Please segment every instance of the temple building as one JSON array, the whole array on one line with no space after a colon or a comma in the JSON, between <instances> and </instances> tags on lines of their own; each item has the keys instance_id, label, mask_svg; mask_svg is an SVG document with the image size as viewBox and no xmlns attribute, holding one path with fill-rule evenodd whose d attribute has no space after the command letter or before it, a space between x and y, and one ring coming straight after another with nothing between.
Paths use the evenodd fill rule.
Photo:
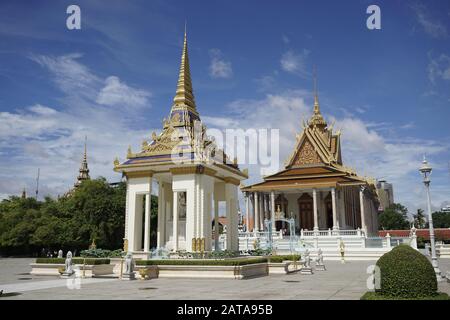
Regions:
<instances>
[{"instance_id":1,"label":"temple building","mask_svg":"<svg viewBox=\"0 0 450 320\"><path fill-rule=\"evenodd\" d=\"M157 184L158 202L157 240L156 247L177 251L184 250L188 252L209 251L213 248L212 229L213 217L218 231L219 202L225 202L227 223L226 248L232 250L238 250L238 187L241 180L248 178L247 173L240 170L235 161L230 161L223 151L217 147L212 138L206 136L206 128L201 122L199 113L195 102L191 80L186 32L185 32L177 87L168 119L163 119L163 127L160 134L152 133L151 139L142 141L141 149L135 153L129 147L126 161L120 163L117 157L114 163L114 170L123 174L127 182L124 250L132 252L135 257L146 257L151 250L150 239L150 219L152 186ZM217 250L217 237L215 242Z\"/></svg>"},{"instance_id":2,"label":"temple building","mask_svg":"<svg viewBox=\"0 0 450 320\"><path fill-rule=\"evenodd\" d=\"M84 150L84 151L82 159L79 170L78 171L78 175L74 184L73 188L69 189L69 191L68 191L61 196L63 197L68 197L72 196L75 190L80 186L83 181L90 180L89 170L88 166L87 157L87 137L85 137ZM58 194L58 198L60 197Z\"/></svg>"},{"instance_id":3,"label":"temple building","mask_svg":"<svg viewBox=\"0 0 450 320\"><path fill-rule=\"evenodd\" d=\"M342 230L355 230L359 229L366 234L376 234L378 229L378 200L374 180L358 176L353 170L344 166L341 153L341 136L340 131L334 134L332 126L328 126L320 111L317 92L315 89L313 113L309 121L303 123L303 131L297 135L295 147L285 163L284 169L274 174L264 177L265 181L240 188L246 196L247 221L251 221L250 210L254 217L254 227L247 226L247 230L257 233L266 229L264 221L271 220L272 231L289 230L285 220L293 218L295 222L295 232L302 235L309 234L313 235L330 234L338 235Z\"/></svg>"},{"instance_id":4,"label":"temple building","mask_svg":"<svg viewBox=\"0 0 450 320\"><path fill-rule=\"evenodd\" d=\"M376 184L377 191L378 197L380 204L378 209L380 213L381 212L390 207L394 202L393 185L390 183L386 182L386 180L378 180Z\"/></svg>"}]
</instances>

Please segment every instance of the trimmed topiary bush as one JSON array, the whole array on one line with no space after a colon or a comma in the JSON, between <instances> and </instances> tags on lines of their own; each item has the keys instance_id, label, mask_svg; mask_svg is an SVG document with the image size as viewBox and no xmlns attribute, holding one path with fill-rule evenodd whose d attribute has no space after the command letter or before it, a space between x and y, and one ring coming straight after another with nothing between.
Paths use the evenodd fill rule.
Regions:
<instances>
[{"instance_id":1,"label":"trimmed topiary bush","mask_svg":"<svg viewBox=\"0 0 450 320\"><path fill-rule=\"evenodd\" d=\"M282 255L268 256L268 262L273 263L280 263L284 261L299 261L300 259L300 255L296 254L294 255Z\"/></svg>"},{"instance_id":2,"label":"trimmed topiary bush","mask_svg":"<svg viewBox=\"0 0 450 320\"><path fill-rule=\"evenodd\" d=\"M231 259L219 260L197 259L178 259L146 260L137 260L135 265L193 265L216 266L238 266L251 264L264 263L268 262L266 258L249 258L247 259Z\"/></svg>"},{"instance_id":3,"label":"trimmed topiary bush","mask_svg":"<svg viewBox=\"0 0 450 320\"><path fill-rule=\"evenodd\" d=\"M113 251L105 249L96 248L94 249L82 250L80 254L81 257L94 258L103 258L122 257L125 253L120 249L118 249Z\"/></svg>"},{"instance_id":4,"label":"trimmed topiary bush","mask_svg":"<svg viewBox=\"0 0 450 320\"><path fill-rule=\"evenodd\" d=\"M399 245L381 257L376 264L380 269L380 289L376 289L376 293L386 297L401 298L421 298L437 296L437 279L433 268L430 262L426 257L416 250L407 245Z\"/></svg>"},{"instance_id":5,"label":"trimmed topiary bush","mask_svg":"<svg viewBox=\"0 0 450 320\"><path fill-rule=\"evenodd\" d=\"M83 259L85 258L73 258L72 260L73 264L78 264L95 265L110 264L110 259L105 259L89 258ZM50 264L65 264L65 258L37 258L35 263Z\"/></svg>"},{"instance_id":6,"label":"trimmed topiary bush","mask_svg":"<svg viewBox=\"0 0 450 320\"><path fill-rule=\"evenodd\" d=\"M450 300L450 297L445 293L437 293L436 295L418 298L395 298L395 300ZM385 296L381 294L374 292L366 292L361 298L361 300L393 300L393 298L388 296Z\"/></svg>"}]
</instances>

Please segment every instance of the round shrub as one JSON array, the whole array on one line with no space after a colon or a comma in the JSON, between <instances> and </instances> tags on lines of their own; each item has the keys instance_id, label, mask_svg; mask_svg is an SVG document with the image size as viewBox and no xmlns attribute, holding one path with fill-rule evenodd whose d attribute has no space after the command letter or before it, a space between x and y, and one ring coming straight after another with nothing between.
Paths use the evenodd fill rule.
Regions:
<instances>
[{"instance_id":1,"label":"round shrub","mask_svg":"<svg viewBox=\"0 0 450 320\"><path fill-rule=\"evenodd\" d=\"M429 297L437 295L437 279L433 268L430 262L426 257L416 250L407 245L399 245L381 257L376 264L380 269L380 282L381 288L376 291L384 296L389 296L403 298L416 298Z\"/></svg>"}]
</instances>

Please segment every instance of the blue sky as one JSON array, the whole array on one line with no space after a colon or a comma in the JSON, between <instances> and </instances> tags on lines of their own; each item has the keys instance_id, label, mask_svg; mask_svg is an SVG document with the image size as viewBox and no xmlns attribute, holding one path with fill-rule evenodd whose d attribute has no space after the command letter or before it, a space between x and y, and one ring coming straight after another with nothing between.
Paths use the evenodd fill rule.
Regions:
<instances>
[{"instance_id":1,"label":"blue sky","mask_svg":"<svg viewBox=\"0 0 450 320\"><path fill-rule=\"evenodd\" d=\"M450 2L442 1L259 1L250 1L35 1L1 1L0 13L0 198L19 193L24 187L32 194L37 167L41 167L41 194L63 194L74 184L82 154L84 135L88 136L88 156L92 177L101 175L113 180L121 178L111 170L114 156L124 159L128 144L136 150L144 138L149 138L152 130L160 130L162 118L169 112L176 85L185 19L187 19L190 62L197 107L208 127L280 128L280 162L285 159L293 148L295 134L301 130L300 118L309 116L312 110L312 66L317 65L320 104L324 116L342 130L344 162L361 173L393 182L396 201L406 204L411 212L424 205L424 194L417 169L425 152L433 167L432 198L435 208L450 201L450 128ZM66 7L75 3L81 7L81 30L67 30L66 25ZM381 30L368 30L366 9L372 3L381 7ZM252 182L260 179L258 168L250 168Z\"/></svg>"}]
</instances>

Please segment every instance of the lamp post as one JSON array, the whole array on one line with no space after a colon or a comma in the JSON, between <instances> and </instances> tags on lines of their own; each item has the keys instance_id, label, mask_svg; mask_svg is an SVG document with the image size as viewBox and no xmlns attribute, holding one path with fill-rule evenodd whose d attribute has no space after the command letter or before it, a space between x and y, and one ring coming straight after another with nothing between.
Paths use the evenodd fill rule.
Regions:
<instances>
[{"instance_id":1,"label":"lamp post","mask_svg":"<svg viewBox=\"0 0 450 320\"><path fill-rule=\"evenodd\" d=\"M431 254L432 265L436 274L437 279L441 281L441 273L439 269L436 255L435 240L434 230L431 209L431 203L429 187L430 185L430 176L432 171L432 167L428 163L424 155L422 165L419 170L423 177L423 182L425 186L427 198L427 203L429 227L431 250L432 256Z\"/></svg>"}]
</instances>

